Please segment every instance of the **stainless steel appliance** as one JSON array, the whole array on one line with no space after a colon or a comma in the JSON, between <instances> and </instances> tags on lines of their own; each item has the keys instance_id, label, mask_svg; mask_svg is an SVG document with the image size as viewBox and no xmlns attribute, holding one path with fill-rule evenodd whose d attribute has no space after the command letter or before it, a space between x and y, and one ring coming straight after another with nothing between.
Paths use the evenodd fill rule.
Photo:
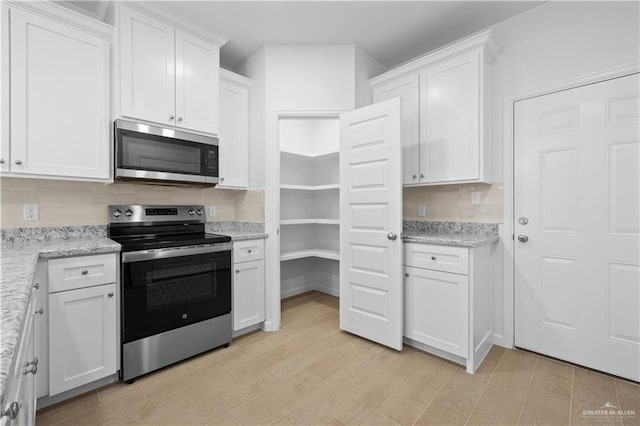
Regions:
<instances>
[{"instance_id":1,"label":"stainless steel appliance","mask_svg":"<svg viewBox=\"0 0 640 426\"><path fill-rule=\"evenodd\" d=\"M205 233L205 216L203 206L110 205L108 234L111 239L121 244L121 309L122 380L126 381L197 354L230 343L232 331L231 305L232 289L232 248L230 236Z\"/></svg>"},{"instance_id":2,"label":"stainless steel appliance","mask_svg":"<svg viewBox=\"0 0 640 426\"><path fill-rule=\"evenodd\" d=\"M218 183L219 179L218 160L218 138L197 134L122 120L116 120L114 125L115 151L114 157L115 171L114 175L116 180L139 180L155 183L212 186Z\"/></svg>"}]
</instances>

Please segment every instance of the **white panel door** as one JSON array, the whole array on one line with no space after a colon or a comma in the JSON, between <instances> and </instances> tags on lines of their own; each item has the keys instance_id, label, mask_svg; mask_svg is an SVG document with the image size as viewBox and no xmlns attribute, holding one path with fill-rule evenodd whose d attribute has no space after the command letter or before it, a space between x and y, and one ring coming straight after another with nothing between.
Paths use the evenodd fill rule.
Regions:
<instances>
[{"instance_id":1,"label":"white panel door","mask_svg":"<svg viewBox=\"0 0 640 426\"><path fill-rule=\"evenodd\" d=\"M418 87L419 79L417 74L412 74L382 85L378 86L373 89L373 101L378 102L398 97L401 103L401 123L402 145L402 162L403 184L407 185L419 183L420 177L419 162L420 158L419 145L419 92Z\"/></svg>"},{"instance_id":2,"label":"white panel door","mask_svg":"<svg viewBox=\"0 0 640 426\"><path fill-rule=\"evenodd\" d=\"M176 112L177 126L209 133L218 134L219 63L219 47L210 44L183 32L176 30L175 35L176 75Z\"/></svg>"},{"instance_id":3,"label":"white panel door","mask_svg":"<svg viewBox=\"0 0 640 426\"><path fill-rule=\"evenodd\" d=\"M640 223L639 76L629 76L518 102L515 111L515 195L516 345L525 348L637 381L640 377Z\"/></svg>"},{"instance_id":4,"label":"white panel door","mask_svg":"<svg viewBox=\"0 0 640 426\"><path fill-rule=\"evenodd\" d=\"M400 100L396 98L341 114L340 180L340 328L344 330L398 350L402 350L403 322L403 286L402 263L403 244L400 236L402 229L402 185L400 127Z\"/></svg>"},{"instance_id":5,"label":"white panel door","mask_svg":"<svg viewBox=\"0 0 640 426\"><path fill-rule=\"evenodd\" d=\"M479 125L480 109L480 52L474 52L457 58L430 66L420 73L420 171L425 176L420 179L421 183L441 182L480 179L480 129Z\"/></svg>"},{"instance_id":6,"label":"white panel door","mask_svg":"<svg viewBox=\"0 0 640 426\"><path fill-rule=\"evenodd\" d=\"M172 27L143 14L124 6L120 6L119 36L120 60L120 91L121 115L168 125L175 125L175 62L174 31Z\"/></svg>"},{"instance_id":7,"label":"white panel door","mask_svg":"<svg viewBox=\"0 0 640 426\"><path fill-rule=\"evenodd\" d=\"M248 88L221 79L220 88L220 132L219 156L220 160L220 182L217 188L248 188L248 169L249 97Z\"/></svg>"},{"instance_id":8,"label":"white panel door","mask_svg":"<svg viewBox=\"0 0 640 426\"><path fill-rule=\"evenodd\" d=\"M110 175L109 102L109 46L105 40L73 28L24 11L11 9L11 119L11 172L17 173L103 179L108 179Z\"/></svg>"},{"instance_id":9,"label":"white panel door","mask_svg":"<svg viewBox=\"0 0 640 426\"><path fill-rule=\"evenodd\" d=\"M117 366L116 305L116 284L111 284L49 294L49 395L52 396L115 373Z\"/></svg>"},{"instance_id":10,"label":"white panel door","mask_svg":"<svg viewBox=\"0 0 640 426\"><path fill-rule=\"evenodd\" d=\"M257 260L255 261L234 264L235 272L233 286L233 312L234 332L264 321L265 317L265 287L264 260Z\"/></svg>"}]
</instances>

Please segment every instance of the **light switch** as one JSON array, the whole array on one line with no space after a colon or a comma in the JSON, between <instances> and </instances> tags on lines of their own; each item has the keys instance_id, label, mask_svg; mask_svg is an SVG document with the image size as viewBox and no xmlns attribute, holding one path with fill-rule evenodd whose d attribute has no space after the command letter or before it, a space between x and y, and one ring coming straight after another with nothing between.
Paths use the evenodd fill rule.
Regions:
<instances>
[{"instance_id":1,"label":"light switch","mask_svg":"<svg viewBox=\"0 0 640 426\"><path fill-rule=\"evenodd\" d=\"M479 205L480 203L480 193L478 192L472 192L471 195L471 204L474 205Z\"/></svg>"},{"instance_id":2,"label":"light switch","mask_svg":"<svg viewBox=\"0 0 640 426\"><path fill-rule=\"evenodd\" d=\"M418 209L417 215L420 217L425 217L426 215L426 205L424 204L419 204L417 205Z\"/></svg>"},{"instance_id":3,"label":"light switch","mask_svg":"<svg viewBox=\"0 0 640 426\"><path fill-rule=\"evenodd\" d=\"M216 215L216 207L214 206L209 206L208 209L208 216L211 217L215 217Z\"/></svg>"}]
</instances>

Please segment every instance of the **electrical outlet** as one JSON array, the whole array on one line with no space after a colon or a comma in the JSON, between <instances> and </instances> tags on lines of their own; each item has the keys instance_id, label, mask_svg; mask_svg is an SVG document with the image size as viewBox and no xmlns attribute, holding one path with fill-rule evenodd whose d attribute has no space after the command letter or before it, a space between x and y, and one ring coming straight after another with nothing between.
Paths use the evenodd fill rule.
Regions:
<instances>
[{"instance_id":1,"label":"electrical outlet","mask_svg":"<svg viewBox=\"0 0 640 426\"><path fill-rule=\"evenodd\" d=\"M39 209L38 204L24 204L23 207L23 219L26 221L34 221L39 220Z\"/></svg>"},{"instance_id":2,"label":"electrical outlet","mask_svg":"<svg viewBox=\"0 0 640 426\"><path fill-rule=\"evenodd\" d=\"M208 209L208 216L211 217L215 217L216 215L216 207L214 206L209 206Z\"/></svg>"},{"instance_id":3,"label":"electrical outlet","mask_svg":"<svg viewBox=\"0 0 640 426\"><path fill-rule=\"evenodd\" d=\"M417 215L420 217L425 217L426 215L426 205L424 204L418 204L417 207Z\"/></svg>"},{"instance_id":4,"label":"electrical outlet","mask_svg":"<svg viewBox=\"0 0 640 426\"><path fill-rule=\"evenodd\" d=\"M479 205L480 203L480 193L478 192L472 192L471 195L471 204L474 205Z\"/></svg>"}]
</instances>

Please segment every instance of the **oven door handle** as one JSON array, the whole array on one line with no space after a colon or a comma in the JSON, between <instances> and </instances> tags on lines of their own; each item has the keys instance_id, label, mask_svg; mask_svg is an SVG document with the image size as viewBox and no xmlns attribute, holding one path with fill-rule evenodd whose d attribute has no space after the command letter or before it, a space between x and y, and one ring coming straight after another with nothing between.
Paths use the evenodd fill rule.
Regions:
<instances>
[{"instance_id":1,"label":"oven door handle","mask_svg":"<svg viewBox=\"0 0 640 426\"><path fill-rule=\"evenodd\" d=\"M122 263L128 263L151 260L186 256L213 253L227 251L231 251L232 247L232 243L225 243L221 244L209 245L178 247L165 248L152 250L145 250L122 253Z\"/></svg>"}]
</instances>

